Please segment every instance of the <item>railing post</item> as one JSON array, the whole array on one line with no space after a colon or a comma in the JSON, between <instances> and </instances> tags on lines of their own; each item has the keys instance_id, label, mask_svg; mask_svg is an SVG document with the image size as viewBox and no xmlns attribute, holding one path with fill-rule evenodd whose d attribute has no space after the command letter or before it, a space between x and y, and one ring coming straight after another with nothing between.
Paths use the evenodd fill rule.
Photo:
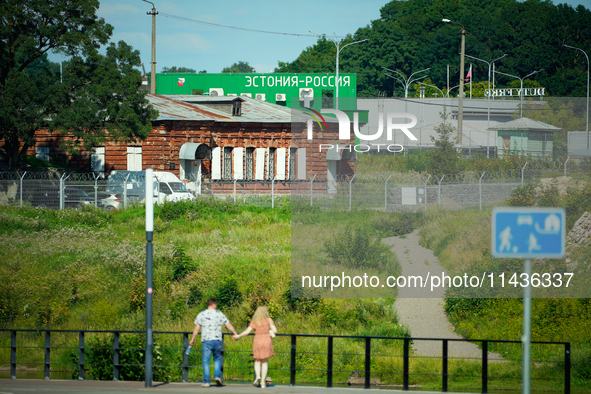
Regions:
<instances>
[{"instance_id":1,"label":"railing post","mask_svg":"<svg viewBox=\"0 0 591 394\"><path fill-rule=\"evenodd\" d=\"M79 334L79 338L78 361L78 380L84 380L84 365L85 361L84 359L85 343L84 332L80 330Z\"/></svg>"},{"instance_id":2,"label":"railing post","mask_svg":"<svg viewBox=\"0 0 591 394\"><path fill-rule=\"evenodd\" d=\"M333 369L333 339L335 339L331 336L328 336L327 357L327 387L330 388L332 387Z\"/></svg>"},{"instance_id":3,"label":"railing post","mask_svg":"<svg viewBox=\"0 0 591 394\"><path fill-rule=\"evenodd\" d=\"M274 208L274 184L277 177L275 177L277 176L273 177L272 184L272 192L271 190L272 198L272 208Z\"/></svg>"},{"instance_id":4,"label":"railing post","mask_svg":"<svg viewBox=\"0 0 591 394\"><path fill-rule=\"evenodd\" d=\"M127 185L130 174L128 174L123 182L123 191L124 205L124 209L127 209L128 203Z\"/></svg>"},{"instance_id":5,"label":"railing post","mask_svg":"<svg viewBox=\"0 0 591 394\"><path fill-rule=\"evenodd\" d=\"M569 155L564 163L564 176L568 175L567 174L567 164L570 158L570 157Z\"/></svg>"},{"instance_id":6,"label":"railing post","mask_svg":"<svg viewBox=\"0 0 591 394\"><path fill-rule=\"evenodd\" d=\"M234 203L236 203L236 185L237 179L234 179L233 184L233 195Z\"/></svg>"},{"instance_id":7,"label":"railing post","mask_svg":"<svg viewBox=\"0 0 591 394\"><path fill-rule=\"evenodd\" d=\"M120 341L120 333L118 332L114 332L113 345L113 379L114 381L118 381L120 377Z\"/></svg>"},{"instance_id":8,"label":"railing post","mask_svg":"<svg viewBox=\"0 0 591 394\"><path fill-rule=\"evenodd\" d=\"M11 358L10 371L11 379L16 379L16 365L17 337L17 333L15 330L11 330Z\"/></svg>"},{"instance_id":9,"label":"railing post","mask_svg":"<svg viewBox=\"0 0 591 394\"><path fill-rule=\"evenodd\" d=\"M566 343L565 346L565 394L570 394L570 380L571 372L570 343Z\"/></svg>"},{"instance_id":10,"label":"railing post","mask_svg":"<svg viewBox=\"0 0 591 394\"><path fill-rule=\"evenodd\" d=\"M45 332L45 356L44 375L44 379L49 381L50 377L50 350L51 346L50 339L50 331L48 330L46 331Z\"/></svg>"},{"instance_id":11,"label":"railing post","mask_svg":"<svg viewBox=\"0 0 591 394\"><path fill-rule=\"evenodd\" d=\"M442 352L442 392L447 392L448 390L448 340L444 339L442 342L443 347Z\"/></svg>"},{"instance_id":12,"label":"railing post","mask_svg":"<svg viewBox=\"0 0 591 394\"><path fill-rule=\"evenodd\" d=\"M443 180L445 176L445 174L443 174L441 178L442 179L436 178L438 181L438 206L441 206L441 183Z\"/></svg>"},{"instance_id":13,"label":"railing post","mask_svg":"<svg viewBox=\"0 0 591 394\"><path fill-rule=\"evenodd\" d=\"M409 387L409 357L410 343L410 339L408 338L404 338L403 351L403 390L408 391Z\"/></svg>"},{"instance_id":14,"label":"railing post","mask_svg":"<svg viewBox=\"0 0 591 394\"><path fill-rule=\"evenodd\" d=\"M369 389L370 387L371 369L371 337L366 337L365 340L365 389Z\"/></svg>"},{"instance_id":15,"label":"railing post","mask_svg":"<svg viewBox=\"0 0 591 394\"><path fill-rule=\"evenodd\" d=\"M189 345L189 342L188 333L183 333L183 358L182 363L183 361L182 372L182 378L184 383L188 383L188 375L189 359L189 355L185 353Z\"/></svg>"},{"instance_id":16,"label":"railing post","mask_svg":"<svg viewBox=\"0 0 591 394\"><path fill-rule=\"evenodd\" d=\"M488 393L487 389L488 373L488 352L487 347L488 341L484 340L482 342L482 393Z\"/></svg>"},{"instance_id":17,"label":"railing post","mask_svg":"<svg viewBox=\"0 0 591 394\"><path fill-rule=\"evenodd\" d=\"M428 199L427 192L427 184L431 177L431 175L430 174L426 180L425 179L424 185L424 189L425 207L425 212L427 209L427 197Z\"/></svg>"},{"instance_id":18,"label":"railing post","mask_svg":"<svg viewBox=\"0 0 591 394\"><path fill-rule=\"evenodd\" d=\"M291 334L291 349L290 370L290 384L291 386L295 386L296 382L296 335Z\"/></svg>"}]
</instances>

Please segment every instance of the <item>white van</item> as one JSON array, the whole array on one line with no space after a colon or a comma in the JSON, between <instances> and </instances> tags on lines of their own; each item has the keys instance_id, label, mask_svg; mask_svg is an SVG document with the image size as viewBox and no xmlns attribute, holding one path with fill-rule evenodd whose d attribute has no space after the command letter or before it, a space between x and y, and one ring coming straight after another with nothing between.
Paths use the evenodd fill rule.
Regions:
<instances>
[{"instance_id":1,"label":"white van","mask_svg":"<svg viewBox=\"0 0 591 394\"><path fill-rule=\"evenodd\" d=\"M154 171L154 177L158 187L155 186L154 197L157 197L158 204L161 204L165 202L174 202L184 200L195 200L195 196L189 192L182 181L175 175L169 172Z\"/></svg>"},{"instance_id":2,"label":"white van","mask_svg":"<svg viewBox=\"0 0 591 394\"><path fill-rule=\"evenodd\" d=\"M145 171L113 171L108 175L106 192L118 195L121 199L124 195L127 195L128 201L143 202L145 198ZM184 200L195 200L195 196L188 191L182 181L175 175L169 172L158 171L154 171L154 193L155 201L159 204L166 202L174 202Z\"/></svg>"}]
</instances>

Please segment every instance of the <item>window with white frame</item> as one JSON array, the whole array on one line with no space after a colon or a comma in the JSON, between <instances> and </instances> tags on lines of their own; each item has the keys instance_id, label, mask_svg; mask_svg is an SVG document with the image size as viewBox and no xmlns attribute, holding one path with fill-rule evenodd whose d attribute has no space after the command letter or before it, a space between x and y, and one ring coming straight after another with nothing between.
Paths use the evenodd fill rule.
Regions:
<instances>
[{"instance_id":1,"label":"window with white frame","mask_svg":"<svg viewBox=\"0 0 591 394\"><path fill-rule=\"evenodd\" d=\"M92 147L91 160L91 168L93 172L104 172L105 170L105 147L94 147L93 149Z\"/></svg>"},{"instance_id":2,"label":"window with white frame","mask_svg":"<svg viewBox=\"0 0 591 394\"><path fill-rule=\"evenodd\" d=\"M289 151L289 157L288 174L288 178L291 182L292 181L296 180L296 156L297 148L290 148Z\"/></svg>"},{"instance_id":3,"label":"window with white frame","mask_svg":"<svg viewBox=\"0 0 591 394\"><path fill-rule=\"evenodd\" d=\"M232 154L233 148L231 147L224 147L223 150L223 174L222 179L227 180L231 180L232 178Z\"/></svg>"},{"instance_id":4,"label":"window with white frame","mask_svg":"<svg viewBox=\"0 0 591 394\"><path fill-rule=\"evenodd\" d=\"M272 180L274 179L275 175L275 158L276 148L270 147L269 149L268 147L267 164L267 179Z\"/></svg>"},{"instance_id":5,"label":"window with white frame","mask_svg":"<svg viewBox=\"0 0 591 394\"><path fill-rule=\"evenodd\" d=\"M254 178L254 154L255 148L249 147L250 148L246 148L245 163L245 179L248 180L253 180Z\"/></svg>"},{"instance_id":6,"label":"window with white frame","mask_svg":"<svg viewBox=\"0 0 591 394\"><path fill-rule=\"evenodd\" d=\"M127 147L127 171L142 171L142 147Z\"/></svg>"}]
</instances>

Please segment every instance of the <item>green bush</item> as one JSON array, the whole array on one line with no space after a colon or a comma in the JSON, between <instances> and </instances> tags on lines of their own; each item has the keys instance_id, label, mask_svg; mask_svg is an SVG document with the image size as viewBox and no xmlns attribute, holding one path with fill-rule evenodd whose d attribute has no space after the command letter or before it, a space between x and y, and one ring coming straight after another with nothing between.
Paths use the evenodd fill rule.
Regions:
<instances>
[{"instance_id":1,"label":"green bush","mask_svg":"<svg viewBox=\"0 0 591 394\"><path fill-rule=\"evenodd\" d=\"M334 264L341 265L350 268L382 268L387 266L389 262L390 252L387 246L383 245L377 237L370 236L366 228L356 228L354 231L351 226L347 226L343 232L335 236L334 239L325 242L325 250L330 260Z\"/></svg>"},{"instance_id":2,"label":"green bush","mask_svg":"<svg viewBox=\"0 0 591 394\"><path fill-rule=\"evenodd\" d=\"M238 283L235 278L228 277L223 280L218 288L214 297L216 299L219 310L226 310L239 303L242 299L242 294L238 287Z\"/></svg>"},{"instance_id":3,"label":"green bush","mask_svg":"<svg viewBox=\"0 0 591 394\"><path fill-rule=\"evenodd\" d=\"M126 381L143 381L145 377L145 338L140 336L121 336L119 346L119 362L121 366L119 372L119 379ZM95 380L113 380L113 337L109 336L89 340L85 347L85 361L84 370ZM153 356L153 380L160 382L178 381L182 378L180 368L169 368L165 365L180 365L182 356L178 355L176 357L171 353L167 354L160 346L154 343ZM70 355L71 364L78 364L78 355L77 350L73 350ZM72 373L72 378L76 380L79 376L77 367Z\"/></svg>"},{"instance_id":4,"label":"green bush","mask_svg":"<svg viewBox=\"0 0 591 394\"><path fill-rule=\"evenodd\" d=\"M173 270L172 277L173 280L179 280L183 278L194 268L194 264L190 256L187 255L183 247L177 246L173 253L173 257L171 265Z\"/></svg>"}]
</instances>

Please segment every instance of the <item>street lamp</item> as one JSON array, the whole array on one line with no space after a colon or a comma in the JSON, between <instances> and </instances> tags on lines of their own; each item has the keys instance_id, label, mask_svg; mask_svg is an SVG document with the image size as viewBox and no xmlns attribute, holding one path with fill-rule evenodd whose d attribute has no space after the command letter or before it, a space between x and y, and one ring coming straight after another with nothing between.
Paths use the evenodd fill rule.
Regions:
<instances>
[{"instance_id":1,"label":"street lamp","mask_svg":"<svg viewBox=\"0 0 591 394\"><path fill-rule=\"evenodd\" d=\"M584 53L586 57L588 65L587 72L587 101L586 105L587 109L586 122L586 128L587 140L586 147L588 151L590 147L589 130L588 126L589 122L589 58L586 52L583 50L579 48L563 44L563 46L577 50L578 50Z\"/></svg>"},{"instance_id":2,"label":"street lamp","mask_svg":"<svg viewBox=\"0 0 591 394\"><path fill-rule=\"evenodd\" d=\"M342 40L338 40L338 41L334 38L330 37L325 34L320 34L310 31L310 33L318 35L323 37L331 41L335 45L336 49L336 72L335 87L336 87L335 91L336 99L336 109L338 109L339 93L338 94L339 84L339 57L340 51L344 49L345 47L363 42L368 41L368 39L365 39L349 43L341 47Z\"/></svg>"},{"instance_id":3,"label":"street lamp","mask_svg":"<svg viewBox=\"0 0 591 394\"><path fill-rule=\"evenodd\" d=\"M464 55L467 57L487 63L488 67L488 86L489 94L487 100L488 105L487 116L487 158L489 158L489 132L488 128L490 127L490 101L491 91L490 93L491 87L490 83L491 77L491 65L495 62L507 56L506 54L505 54L500 57L493 60L491 62L468 55Z\"/></svg>"},{"instance_id":4,"label":"street lamp","mask_svg":"<svg viewBox=\"0 0 591 394\"><path fill-rule=\"evenodd\" d=\"M462 28L461 32L462 36L461 41L461 48L460 71L459 91L458 112L458 133L457 139L461 151L462 148L462 136L463 114L463 105L464 83L464 66L465 44L465 39L466 31L464 25L460 23L449 20L445 18L441 21L447 23L452 23L460 25Z\"/></svg>"},{"instance_id":5,"label":"street lamp","mask_svg":"<svg viewBox=\"0 0 591 394\"><path fill-rule=\"evenodd\" d=\"M414 75L423 72L430 70L429 68L412 73L407 79L406 75L405 75L398 71L389 69L384 67L381 67L388 71L393 72L398 74L400 78L385 73L385 75L396 80L402 84L405 90L405 98L408 98L408 89L412 84L414 82L427 77L427 75L413 79L412 78Z\"/></svg>"},{"instance_id":6,"label":"street lamp","mask_svg":"<svg viewBox=\"0 0 591 394\"><path fill-rule=\"evenodd\" d=\"M147 3L152 4L152 11L147 13L148 15L152 15L152 35L151 58L151 72L150 93L155 95L156 91L156 48L155 50L156 44L156 16L157 14L154 3L146 0L141 0Z\"/></svg>"},{"instance_id":7,"label":"street lamp","mask_svg":"<svg viewBox=\"0 0 591 394\"><path fill-rule=\"evenodd\" d=\"M545 69L541 69L533 72L529 74L522 78L509 74L504 73L496 70L493 72L500 74L515 78L520 80L520 103L521 101L520 108L520 117L522 117L523 97L523 81L528 77L544 70Z\"/></svg>"}]
</instances>

